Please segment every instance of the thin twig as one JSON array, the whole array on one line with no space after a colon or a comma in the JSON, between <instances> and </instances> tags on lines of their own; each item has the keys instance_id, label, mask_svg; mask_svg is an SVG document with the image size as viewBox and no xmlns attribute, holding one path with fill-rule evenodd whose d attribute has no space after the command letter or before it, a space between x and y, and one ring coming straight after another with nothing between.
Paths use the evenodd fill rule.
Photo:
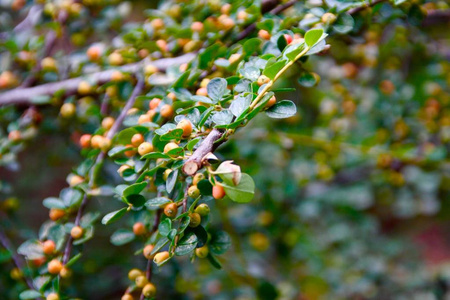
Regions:
<instances>
[{"instance_id":1,"label":"thin twig","mask_svg":"<svg viewBox=\"0 0 450 300\"><path fill-rule=\"evenodd\" d=\"M138 81L131 95L126 104L119 115L111 128L108 132L106 138L112 139L118 131L122 124L127 114L128 110L132 108L135 102L137 96L143 91L145 84L144 80L141 77ZM75 221L75 226L79 226L82 217L85 209L89 200L88 194L85 194L78 210L77 215ZM70 236L67 242L64 253L63 260L63 264L67 263L69 259L73 243L73 238ZM98 156L94 164L91 168L91 170L95 170L101 166L106 156L106 152L102 151ZM89 183L89 187L93 187L95 183L95 171L90 178Z\"/></svg>"},{"instance_id":2,"label":"thin twig","mask_svg":"<svg viewBox=\"0 0 450 300\"><path fill-rule=\"evenodd\" d=\"M110 69L85 75L83 76L56 82L44 84L28 88L23 88L19 87L0 94L0 106L11 104L23 104L28 105L37 104L39 103L33 103L33 98L40 96L52 96L59 91L63 91L65 96L76 94L80 82L87 81L93 84L103 84L110 81L112 73L116 70L128 73L135 73L139 71L145 62L144 60L139 62L125 65L116 69ZM189 62L194 59L196 55L193 53L189 53L173 58L165 58L149 62L149 64L153 65L160 71L165 71L167 68Z\"/></svg>"}]
</instances>

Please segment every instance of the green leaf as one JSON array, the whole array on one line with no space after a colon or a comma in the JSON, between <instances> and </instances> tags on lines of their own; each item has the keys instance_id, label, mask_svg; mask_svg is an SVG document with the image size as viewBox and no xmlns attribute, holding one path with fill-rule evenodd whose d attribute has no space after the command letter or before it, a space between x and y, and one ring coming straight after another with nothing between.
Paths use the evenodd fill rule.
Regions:
<instances>
[{"instance_id":1,"label":"green leaf","mask_svg":"<svg viewBox=\"0 0 450 300\"><path fill-rule=\"evenodd\" d=\"M197 186L199 189L201 193L201 195L208 196L208 195L212 195L212 186L208 179L204 179L199 182L198 182Z\"/></svg>"},{"instance_id":2,"label":"green leaf","mask_svg":"<svg viewBox=\"0 0 450 300\"><path fill-rule=\"evenodd\" d=\"M123 229L119 229L111 235L110 240L110 241L113 245L120 246L128 243L134 240L135 239L135 235L134 234L131 230Z\"/></svg>"},{"instance_id":3,"label":"green leaf","mask_svg":"<svg viewBox=\"0 0 450 300\"><path fill-rule=\"evenodd\" d=\"M63 202L58 198L52 197L50 197L43 200L43 205L48 208L51 209L51 208L64 209L66 208Z\"/></svg>"},{"instance_id":4,"label":"green leaf","mask_svg":"<svg viewBox=\"0 0 450 300\"><path fill-rule=\"evenodd\" d=\"M250 67L246 67L239 70L239 73L245 78L251 81L256 81L260 75L261 74L260 69L257 68L252 66L248 66Z\"/></svg>"},{"instance_id":5,"label":"green leaf","mask_svg":"<svg viewBox=\"0 0 450 300\"><path fill-rule=\"evenodd\" d=\"M138 194L142 192L145 188L147 186L147 182L142 182L140 183L136 183L129 186L123 190L123 196L126 197L127 197L134 194Z\"/></svg>"},{"instance_id":6,"label":"green leaf","mask_svg":"<svg viewBox=\"0 0 450 300\"><path fill-rule=\"evenodd\" d=\"M231 104L229 108L232 114L236 117L239 117L249 108L252 98L250 93L249 95L245 96L240 95L235 99L231 102Z\"/></svg>"},{"instance_id":7,"label":"green leaf","mask_svg":"<svg viewBox=\"0 0 450 300\"><path fill-rule=\"evenodd\" d=\"M158 252L169 242L169 239L166 237L162 237L164 238L159 239L156 243L153 250L152 250L151 254L154 254Z\"/></svg>"},{"instance_id":8,"label":"green leaf","mask_svg":"<svg viewBox=\"0 0 450 300\"><path fill-rule=\"evenodd\" d=\"M195 146L201 139L202 138L198 137L196 138L191 140L187 143L186 148L190 151L192 151Z\"/></svg>"},{"instance_id":9,"label":"green leaf","mask_svg":"<svg viewBox=\"0 0 450 300\"><path fill-rule=\"evenodd\" d=\"M74 264L81 258L82 254L83 253L79 253L77 254L70 259L65 266L68 267L72 266Z\"/></svg>"},{"instance_id":10,"label":"green leaf","mask_svg":"<svg viewBox=\"0 0 450 300\"><path fill-rule=\"evenodd\" d=\"M124 216L128 209L128 207L125 207L121 209L110 213L104 216L102 220L102 224L107 225L112 223L118 220Z\"/></svg>"},{"instance_id":11,"label":"green leaf","mask_svg":"<svg viewBox=\"0 0 450 300\"><path fill-rule=\"evenodd\" d=\"M178 173L178 169L171 171L166 181L166 189L168 193L171 193L173 190L177 181Z\"/></svg>"},{"instance_id":12,"label":"green leaf","mask_svg":"<svg viewBox=\"0 0 450 300\"><path fill-rule=\"evenodd\" d=\"M258 38L253 38L246 40L244 44L243 45L243 52L250 55L254 53L255 51L258 52L259 52L262 41Z\"/></svg>"},{"instance_id":13,"label":"green leaf","mask_svg":"<svg viewBox=\"0 0 450 300\"><path fill-rule=\"evenodd\" d=\"M316 77L312 74L307 72L303 72L298 79L299 84L303 86L304 87L313 87L317 82Z\"/></svg>"},{"instance_id":14,"label":"green leaf","mask_svg":"<svg viewBox=\"0 0 450 300\"><path fill-rule=\"evenodd\" d=\"M229 185L224 182L222 184L228 197L235 202L244 203L248 202L252 200L254 195L255 185L253 179L247 173L242 173L240 181L237 186Z\"/></svg>"},{"instance_id":15,"label":"green leaf","mask_svg":"<svg viewBox=\"0 0 450 300\"><path fill-rule=\"evenodd\" d=\"M20 299L22 300L31 299L35 299L41 297L41 293L35 290L26 290L22 292L21 292L19 296Z\"/></svg>"},{"instance_id":16,"label":"green leaf","mask_svg":"<svg viewBox=\"0 0 450 300\"><path fill-rule=\"evenodd\" d=\"M350 14L346 13L341 13L343 14L339 14L337 19L333 25L333 30L341 34L344 34L350 32L353 28L355 24L353 17Z\"/></svg>"},{"instance_id":17,"label":"green leaf","mask_svg":"<svg viewBox=\"0 0 450 300\"><path fill-rule=\"evenodd\" d=\"M159 233L160 234L163 236L167 236L171 230L172 228L172 222L170 218L166 218L162 221L161 221L158 227Z\"/></svg>"},{"instance_id":18,"label":"green leaf","mask_svg":"<svg viewBox=\"0 0 450 300\"><path fill-rule=\"evenodd\" d=\"M188 232L180 239L175 250L175 255L180 256L185 255L193 251L196 247L198 240L196 235L192 232Z\"/></svg>"},{"instance_id":19,"label":"green leaf","mask_svg":"<svg viewBox=\"0 0 450 300\"><path fill-rule=\"evenodd\" d=\"M132 149L134 147L119 146L117 146L108 151L108 155L109 157L113 157L123 153L128 150Z\"/></svg>"},{"instance_id":20,"label":"green leaf","mask_svg":"<svg viewBox=\"0 0 450 300\"><path fill-rule=\"evenodd\" d=\"M83 197L83 193L80 190L71 188L66 188L61 191L60 196L60 197L63 201L66 207L72 207L78 205L81 201Z\"/></svg>"},{"instance_id":21,"label":"green leaf","mask_svg":"<svg viewBox=\"0 0 450 300\"><path fill-rule=\"evenodd\" d=\"M131 204L133 207L138 208L143 207L146 202L145 197L139 194L133 194L126 197L127 202Z\"/></svg>"},{"instance_id":22,"label":"green leaf","mask_svg":"<svg viewBox=\"0 0 450 300\"><path fill-rule=\"evenodd\" d=\"M297 111L297 109L295 105L292 101L288 100L283 100L279 102L278 102L267 110L266 113L270 118L281 119L290 117L295 115Z\"/></svg>"},{"instance_id":23,"label":"green leaf","mask_svg":"<svg viewBox=\"0 0 450 300\"><path fill-rule=\"evenodd\" d=\"M21 244L17 250L17 253L27 257L30 260L42 258L44 256L42 248L42 246L38 240L28 240Z\"/></svg>"},{"instance_id":24,"label":"green leaf","mask_svg":"<svg viewBox=\"0 0 450 300\"><path fill-rule=\"evenodd\" d=\"M290 45L284 50L283 55L283 56L287 58L291 61L295 59L305 48L305 43L296 43Z\"/></svg>"},{"instance_id":25,"label":"green leaf","mask_svg":"<svg viewBox=\"0 0 450 300\"><path fill-rule=\"evenodd\" d=\"M212 117L212 121L217 125L226 125L230 124L233 118L233 114L228 110L226 109L215 113Z\"/></svg>"},{"instance_id":26,"label":"green leaf","mask_svg":"<svg viewBox=\"0 0 450 300\"><path fill-rule=\"evenodd\" d=\"M307 45L307 46L311 48L313 46L320 40L323 34L323 29L313 29L306 32L304 39L305 37L305 42Z\"/></svg>"},{"instance_id":27,"label":"green leaf","mask_svg":"<svg viewBox=\"0 0 450 300\"><path fill-rule=\"evenodd\" d=\"M208 83L207 88L207 92L210 98L216 103L221 100L227 89L227 81L223 78L214 78Z\"/></svg>"},{"instance_id":28,"label":"green leaf","mask_svg":"<svg viewBox=\"0 0 450 300\"><path fill-rule=\"evenodd\" d=\"M165 197L157 197L146 201L145 205L147 208L153 210L161 208L164 205L170 202L171 202L171 200Z\"/></svg>"},{"instance_id":29,"label":"green leaf","mask_svg":"<svg viewBox=\"0 0 450 300\"><path fill-rule=\"evenodd\" d=\"M170 156L166 154L158 152L153 152L146 154L141 157L142 160L147 159L155 159L162 158L166 159L170 158Z\"/></svg>"},{"instance_id":30,"label":"green leaf","mask_svg":"<svg viewBox=\"0 0 450 300\"><path fill-rule=\"evenodd\" d=\"M279 61L271 63L269 62L266 66L262 74L273 80L280 70L286 65L287 61L286 60L282 60L280 61Z\"/></svg>"},{"instance_id":31,"label":"green leaf","mask_svg":"<svg viewBox=\"0 0 450 300\"><path fill-rule=\"evenodd\" d=\"M217 269L222 269L222 265L221 264L217 259L217 258L210 253L209 253L207 257L212 266L216 268Z\"/></svg>"},{"instance_id":32,"label":"green leaf","mask_svg":"<svg viewBox=\"0 0 450 300\"><path fill-rule=\"evenodd\" d=\"M224 231L218 231L212 235L210 242L210 250L213 254L220 255L224 253L230 248L231 244L231 240L229 234Z\"/></svg>"},{"instance_id":33,"label":"green leaf","mask_svg":"<svg viewBox=\"0 0 450 300\"><path fill-rule=\"evenodd\" d=\"M82 227L86 227L92 225L100 216L100 212L89 212L85 214L84 214L80 221L80 226Z\"/></svg>"}]
</instances>

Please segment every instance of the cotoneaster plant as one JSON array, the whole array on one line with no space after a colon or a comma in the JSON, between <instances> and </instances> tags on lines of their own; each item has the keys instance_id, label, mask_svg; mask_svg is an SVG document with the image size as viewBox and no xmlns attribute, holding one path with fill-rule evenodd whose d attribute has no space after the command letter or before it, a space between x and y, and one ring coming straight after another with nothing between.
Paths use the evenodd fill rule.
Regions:
<instances>
[{"instance_id":1,"label":"cotoneaster plant","mask_svg":"<svg viewBox=\"0 0 450 300\"><path fill-rule=\"evenodd\" d=\"M212 203L248 203L254 198L255 181L233 161L215 154L215 150L262 112L272 119L292 118L298 111L293 101L283 99L278 95L296 88L280 86L279 82L295 68L302 68L301 84L313 86L319 82L320 76L304 69L304 64L311 56L327 54L327 36L335 34L346 35L355 25L352 15L367 14L359 26L370 20L382 1L321 1L317 2L239 1L228 3L213 0L206 3L170 1L163 2L158 9L145 11L146 20L128 27L121 24L129 8L126 3L119 4L116 15L108 15L113 9L113 4L94 1L70 1L59 3L35 3L29 9L30 19L38 11L43 14L38 24L21 24L2 35L2 40L15 41L12 33L25 26L49 28L44 39L26 44L4 42L17 64L17 71L5 70L0 77L0 87L11 88L0 95L0 105L16 104L29 106L18 121L11 123L1 145L1 159L12 162L19 151L33 140L40 128L42 116L37 107L48 105L59 107L58 122L69 130L77 143L84 159L67 177L68 187L63 189L58 196L44 199L43 204L49 211L49 220L42 225L37 239L28 239L16 251L32 264L20 278L26 281L28 289L20 294L21 299L45 298L51 300L78 297L63 284L71 275L71 268L83 255L83 244L95 237L94 229L99 220L106 226L119 221L125 225L110 235L111 243L118 246L133 242L139 245L135 255L142 256L148 261L146 265L130 265L128 288L124 292L122 300L156 298L159 287L153 283L153 274L169 262L184 256L194 263L204 259L218 269L222 268L220 257L230 248L231 239L227 232L210 226L214 215L210 207ZM95 27L87 21L102 8L105 14L101 32L119 32L112 42L96 41ZM103 215L90 209L89 203L95 198L116 199L122 208ZM52 48L57 46L58 38L64 38L83 51L75 53L66 49L63 55L52 57ZM105 165L113 165L121 183L104 175ZM255 236L251 243L262 249L267 244L262 236ZM382 89L388 93L392 88L387 82ZM349 65L348 78L356 76ZM353 110L349 102L345 110Z\"/></svg>"}]
</instances>

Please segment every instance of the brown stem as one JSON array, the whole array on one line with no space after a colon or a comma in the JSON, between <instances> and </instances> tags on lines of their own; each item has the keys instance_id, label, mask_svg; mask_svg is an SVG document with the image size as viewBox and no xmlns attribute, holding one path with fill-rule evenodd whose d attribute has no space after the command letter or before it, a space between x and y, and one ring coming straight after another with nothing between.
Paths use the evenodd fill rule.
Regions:
<instances>
[{"instance_id":1,"label":"brown stem","mask_svg":"<svg viewBox=\"0 0 450 300\"><path fill-rule=\"evenodd\" d=\"M213 129L208 135L201 143L200 145L183 165L183 169L184 173L190 176L195 174L201 167L203 162L203 158L209 153L214 151L214 149L219 145L214 143L222 137L223 133L217 129Z\"/></svg>"},{"instance_id":2,"label":"brown stem","mask_svg":"<svg viewBox=\"0 0 450 300\"><path fill-rule=\"evenodd\" d=\"M124 120L127 114L128 110L132 108L135 102L136 98L142 91L144 89L145 83L143 79L139 79L131 95L126 104L119 115L111 128L108 132L106 137L111 140L118 131ZM75 221L75 225L79 226L82 217L89 200L88 194L85 194L77 213ZM67 263L69 259L73 243L73 239L70 235L65 248L63 259L63 264ZM94 170L102 165L104 160L106 156L106 152L102 152L98 155L94 164L90 170ZM93 187L95 183L95 171L89 181L89 187Z\"/></svg>"},{"instance_id":3,"label":"brown stem","mask_svg":"<svg viewBox=\"0 0 450 300\"><path fill-rule=\"evenodd\" d=\"M19 87L0 94L0 106L11 104L22 104L29 105L33 104L33 98L40 96L52 96L59 91L64 91L65 96L76 94L80 82L87 81L93 84L103 84L110 81L114 69L111 69L89 74L83 76L61 81L39 85L34 87L26 88ZM154 65L159 71L165 71L168 67L189 62L195 58L195 53L189 53L173 58L165 58L153 61L148 63ZM135 73L139 71L143 65L144 61L130 64L117 68L123 72Z\"/></svg>"},{"instance_id":4,"label":"brown stem","mask_svg":"<svg viewBox=\"0 0 450 300\"><path fill-rule=\"evenodd\" d=\"M348 14L352 15L357 13L369 7L375 6L377 4L385 1L387 0L376 0L367 4L363 5L353 8L348 11Z\"/></svg>"}]
</instances>

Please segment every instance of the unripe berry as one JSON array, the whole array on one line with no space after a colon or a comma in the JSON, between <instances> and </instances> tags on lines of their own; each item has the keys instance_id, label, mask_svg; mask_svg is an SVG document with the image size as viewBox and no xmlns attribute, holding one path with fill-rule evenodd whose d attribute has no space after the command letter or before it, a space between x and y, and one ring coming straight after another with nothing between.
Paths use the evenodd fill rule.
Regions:
<instances>
[{"instance_id":1,"label":"unripe berry","mask_svg":"<svg viewBox=\"0 0 450 300\"><path fill-rule=\"evenodd\" d=\"M72 238L76 240L77 239L81 238L83 234L83 228L82 228L79 226L74 226L71 230L71 234Z\"/></svg>"},{"instance_id":2,"label":"unripe berry","mask_svg":"<svg viewBox=\"0 0 450 300\"><path fill-rule=\"evenodd\" d=\"M133 226L133 233L136 235L142 235L146 233L146 229L144 224L141 222L136 222Z\"/></svg>"},{"instance_id":3,"label":"unripe berry","mask_svg":"<svg viewBox=\"0 0 450 300\"><path fill-rule=\"evenodd\" d=\"M167 97L172 100L172 102L176 100L176 96L175 93L171 92L167 94Z\"/></svg>"},{"instance_id":4,"label":"unripe berry","mask_svg":"<svg viewBox=\"0 0 450 300\"><path fill-rule=\"evenodd\" d=\"M183 131L182 137L186 137L185 138L190 136L192 132L192 123L187 119L183 119L178 123L176 128L182 129Z\"/></svg>"},{"instance_id":5,"label":"unripe berry","mask_svg":"<svg viewBox=\"0 0 450 300\"><path fill-rule=\"evenodd\" d=\"M149 105L149 109L153 110L157 108L161 102L161 99L157 98L152 98L154 99L150 100Z\"/></svg>"},{"instance_id":6,"label":"unripe berry","mask_svg":"<svg viewBox=\"0 0 450 300\"><path fill-rule=\"evenodd\" d=\"M141 270L137 269L133 269L131 270L130 270L128 274L128 278L133 281L138 277L144 274L143 273Z\"/></svg>"},{"instance_id":7,"label":"unripe berry","mask_svg":"<svg viewBox=\"0 0 450 300\"><path fill-rule=\"evenodd\" d=\"M268 84L266 83L270 82L270 78L266 77L268 76L262 75L257 79L257 84L260 86L264 84Z\"/></svg>"},{"instance_id":8,"label":"unripe berry","mask_svg":"<svg viewBox=\"0 0 450 300\"><path fill-rule=\"evenodd\" d=\"M170 257L170 255L168 251L162 251L164 252L160 252L155 255L153 261L158 264L166 260Z\"/></svg>"},{"instance_id":9,"label":"unripe berry","mask_svg":"<svg viewBox=\"0 0 450 300\"><path fill-rule=\"evenodd\" d=\"M208 205L204 203L202 203L196 207L194 211L199 214L199 215L203 217L208 215L210 213L210 209Z\"/></svg>"},{"instance_id":10,"label":"unripe berry","mask_svg":"<svg viewBox=\"0 0 450 300\"><path fill-rule=\"evenodd\" d=\"M224 4L221 8L221 13L225 15L229 15L232 7L231 8L231 4L228 3Z\"/></svg>"},{"instance_id":11,"label":"unripe berry","mask_svg":"<svg viewBox=\"0 0 450 300\"><path fill-rule=\"evenodd\" d=\"M133 296L130 294L124 294L121 298L121 300L134 300Z\"/></svg>"},{"instance_id":12,"label":"unripe berry","mask_svg":"<svg viewBox=\"0 0 450 300\"><path fill-rule=\"evenodd\" d=\"M105 91L107 96L110 98L112 98L116 97L118 93L118 89L117 85L111 85L107 87L106 87Z\"/></svg>"},{"instance_id":13,"label":"unripe berry","mask_svg":"<svg viewBox=\"0 0 450 300\"><path fill-rule=\"evenodd\" d=\"M198 22L193 22L191 26L191 30L195 32L199 32L203 31L204 26L202 22L200 22L196 21Z\"/></svg>"},{"instance_id":14,"label":"unripe berry","mask_svg":"<svg viewBox=\"0 0 450 300\"><path fill-rule=\"evenodd\" d=\"M61 262L55 258L48 263L48 272L51 274L59 274L62 268L63 267Z\"/></svg>"},{"instance_id":15,"label":"unripe berry","mask_svg":"<svg viewBox=\"0 0 450 300\"><path fill-rule=\"evenodd\" d=\"M121 177L122 176L123 176L124 171L128 169L130 169L132 168L128 165L122 165L117 171Z\"/></svg>"},{"instance_id":16,"label":"unripe berry","mask_svg":"<svg viewBox=\"0 0 450 300\"><path fill-rule=\"evenodd\" d=\"M134 134L131 139L131 143L134 147L138 147L140 145L144 142L144 136L142 134L138 133L136 134Z\"/></svg>"},{"instance_id":17,"label":"unripe berry","mask_svg":"<svg viewBox=\"0 0 450 300\"><path fill-rule=\"evenodd\" d=\"M74 116L76 112L76 106L72 103L65 103L61 106L60 113L63 118L70 118Z\"/></svg>"},{"instance_id":18,"label":"unripe berry","mask_svg":"<svg viewBox=\"0 0 450 300\"><path fill-rule=\"evenodd\" d=\"M50 208L49 216L51 220L56 221L60 219L65 215L65 211L61 209L53 208L51 210Z\"/></svg>"},{"instance_id":19,"label":"unripe berry","mask_svg":"<svg viewBox=\"0 0 450 300\"><path fill-rule=\"evenodd\" d=\"M163 174L163 179L165 182L168 178L168 177L173 170L171 169L166 169ZM157 163L158 165L158 162Z\"/></svg>"},{"instance_id":20,"label":"unripe berry","mask_svg":"<svg viewBox=\"0 0 450 300\"><path fill-rule=\"evenodd\" d=\"M204 78L200 83L200 87L202 88L206 88L208 84L210 81L210 79L206 78Z\"/></svg>"},{"instance_id":21,"label":"unripe berry","mask_svg":"<svg viewBox=\"0 0 450 300\"><path fill-rule=\"evenodd\" d=\"M79 143L82 148L89 148L91 144L91 137L93 137L89 134L85 134L81 136L80 139Z\"/></svg>"},{"instance_id":22,"label":"unripe berry","mask_svg":"<svg viewBox=\"0 0 450 300\"><path fill-rule=\"evenodd\" d=\"M104 139L104 137L100 135L94 135L91 139L91 144L92 148L97 149L99 149L103 139Z\"/></svg>"},{"instance_id":23,"label":"unripe berry","mask_svg":"<svg viewBox=\"0 0 450 300\"><path fill-rule=\"evenodd\" d=\"M110 149L111 145L111 140L105 137L100 141L99 145L100 149L104 152L108 151Z\"/></svg>"},{"instance_id":24,"label":"unripe berry","mask_svg":"<svg viewBox=\"0 0 450 300\"><path fill-rule=\"evenodd\" d=\"M120 53L116 52L112 52L108 57L109 64L115 66L123 64L123 57Z\"/></svg>"},{"instance_id":25,"label":"unripe berry","mask_svg":"<svg viewBox=\"0 0 450 300\"><path fill-rule=\"evenodd\" d=\"M42 59L41 64L41 68L44 70L54 71L57 70L57 63L55 59L51 57L46 57Z\"/></svg>"},{"instance_id":26,"label":"unripe berry","mask_svg":"<svg viewBox=\"0 0 450 300\"><path fill-rule=\"evenodd\" d=\"M272 106L276 103L276 97L274 96L272 96L266 104L265 106L266 108L270 108Z\"/></svg>"},{"instance_id":27,"label":"unripe berry","mask_svg":"<svg viewBox=\"0 0 450 300\"><path fill-rule=\"evenodd\" d=\"M205 179L205 177L203 173L196 173L194 177L193 178L193 185L197 185L201 180Z\"/></svg>"},{"instance_id":28,"label":"unripe berry","mask_svg":"<svg viewBox=\"0 0 450 300\"><path fill-rule=\"evenodd\" d=\"M167 217L172 218L176 217L177 213L178 207L176 203L168 203L164 208L164 213Z\"/></svg>"},{"instance_id":29,"label":"unripe berry","mask_svg":"<svg viewBox=\"0 0 450 300\"><path fill-rule=\"evenodd\" d=\"M149 52L147 49L140 49L138 52L138 56L142 59L146 58L150 53Z\"/></svg>"},{"instance_id":30,"label":"unripe berry","mask_svg":"<svg viewBox=\"0 0 450 300\"><path fill-rule=\"evenodd\" d=\"M240 60L241 56L241 54L237 53L235 53L231 55L228 60L229 60L230 64L236 63L236 62Z\"/></svg>"},{"instance_id":31,"label":"unripe berry","mask_svg":"<svg viewBox=\"0 0 450 300\"><path fill-rule=\"evenodd\" d=\"M222 185L218 183L217 183L213 186L212 193L213 197L218 200L223 198L225 195L225 191Z\"/></svg>"},{"instance_id":32,"label":"unripe berry","mask_svg":"<svg viewBox=\"0 0 450 300\"><path fill-rule=\"evenodd\" d=\"M156 287L151 283L149 283L144 286L142 293L146 298L151 298L155 296L156 294Z\"/></svg>"},{"instance_id":33,"label":"unripe berry","mask_svg":"<svg viewBox=\"0 0 450 300\"><path fill-rule=\"evenodd\" d=\"M73 187L83 182L84 182L84 178L78 175L76 175L72 174L69 179L69 183L70 187Z\"/></svg>"},{"instance_id":34,"label":"unripe berry","mask_svg":"<svg viewBox=\"0 0 450 300\"><path fill-rule=\"evenodd\" d=\"M142 156L149 153L153 151L153 149L154 149L152 144L148 142L143 142L138 148L138 153Z\"/></svg>"},{"instance_id":35,"label":"unripe berry","mask_svg":"<svg viewBox=\"0 0 450 300\"><path fill-rule=\"evenodd\" d=\"M199 197L200 193L200 191L196 185L193 185L188 188L188 193L189 197L194 198L194 199L198 197Z\"/></svg>"},{"instance_id":36,"label":"unripe berry","mask_svg":"<svg viewBox=\"0 0 450 300\"><path fill-rule=\"evenodd\" d=\"M265 30L259 30L258 35L261 38L267 40L269 40L271 36L269 32Z\"/></svg>"},{"instance_id":37,"label":"unripe berry","mask_svg":"<svg viewBox=\"0 0 450 300\"><path fill-rule=\"evenodd\" d=\"M147 278L145 277L147 276L142 275L140 276L138 276L135 280L136 286L139 288L143 288L148 282Z\"/></svg>"},{"instance_id":38,"label":"unripe berry","mask_svg":"<svg viewBox=\"0 0 450 300\"><path fill-rule=\"evenodd\" d=\"M206 96L208 95L207 90L207 88L205 87L201 87L196 91L196 95L202 96Z\"/></svg>"},{"instance_id":39,"label":"unripe berry","mask_svg":"<svg viewBox=\"0 0 450 300\"><path fill-rule=\"evenodd\" d=\"M78 93L82 95L85 95L91 93L92 88L89 82L85 81L81 81L78 86Z\"/></svg>"},{"instance_id":40,"label":"unripe berry","mask_svg":"<svg viewBox=\"0 0 450 300\"><path fill-rule=\"evenodd\" d=\"M237 15L237 19L240 20L245 21L248 17L248 13L244 10L240 10Z\"/></svg>"},{"instance_id":41,"label":"unripe berry","mask_svg":"<svg viewBox=\"0 0 450 300\"><path fill-rule=\"evenodd\" d=\"M46 240L42 245L43 253L47 255L49 255L53 254L56 248L56 246L55 242L51 240Z\"/></svg>"},{"instance_id":42,"label":"unripe berry","mask_svg":"<svg viewBox=\"0 0 450 300\"><path fill-rule=\"evenodd\" d=\"M115 120L113 117L107 117L103 119L101 124L104 129L106 130L110 130L114 124Z\"/></svg>"},{"instance_id":43,"label":"unripe berry","mask_svg":"<svg viewBox=\"0 0 450 300\"><path fill-rule=\"evenodd\" d=\"M179 148L179 145L173 142L169 142L169 143L165 145L164 149L164 153L168 153L170 151L174 149Z\"/></svg>"},{"instance_id":44,"label":"unripe berry","mask_svg":"<svg viewBox=\"0 0 450 300\"><path fill-rule=\"evenodd\" d=\"M46 300L58 300L60 299L58 294L56 293L51 293L47 295Z\"/></svg>"},{"instance_id":45,"label":"unripe berry","mask_svg":"<svg viewBox=\"0 0 450 300\"><path fill-rule=\"evenodd\" d=\"M195 249L195 253L197 257L202 258L203 258L207 257L209 253L209 249L207 245L204 246L199 248L197 248Z\"/></svg>"},{"instance_id":46,"label":"unripe berry","mask_svg":"<svg viewBox=\"0 0 450 300\"><path fill-rule=\"evenodd\" d=\"M328 13L323 14L321 18L321 20L323 23L327 23L331 24L335 22L337 17L332 13L326 12Z\"/></svg>"},{"instance_id":47,"label":"unripe berry","mask_svg":"<svg viewBox=\"0 0 450 300\"><path fill-rule=\"evenodd\" d=\"M189 214L190 220L189 227L194 227L192 228L199 226L201 222L201 217L198 213L194 212Z\"/></svg>"},{"instance_id":48,"label":"unripe berry","mask_svg":"<svg viewBox=\"0 0 450 300\"><path fill-rule=\"evenodd\" d=\"M62 278L68 278L72 275L72 271L66 267L64 265L59 274Z\"/></svg>"},{"instance_id":49,"label":"unripe berry","mask_svg":"<svg viewBox=\"0 0 450 300\"><path fill-rule=\"evenodd\" d=\"M158 71L157 67L156 67L153 65L149 64L145 66L144 71L145 75L149 76L157 72Z\"/></svg>"},{"instance_id":50,"label":"unripe berry","mask_svg":"<svg viewBox=\"0 0 450 300\"><path fill-rule=\"evenodd\" d=\"M165 118L169 118L173 115L174 111L172 106L168 104L166 104L161 107L160 112L161 116Z\"/></svg>"},{"instance_id":51,"label":"unripe berry","mask_svg":"<svg viewBox=\"0 0 450 300\"><path fill-rule=\"evenodd\" d=\"M102 53L101 48L98 46L93 46L89 47L86 53L89 60L94 61L96 61L101 57Z\"/></svg>"},{"instance_id":52,"label":"unripe berry","mask_svg":"<svg viewBox=\"0 0 450 300\"><path fill-rule=\"evenodd\" d=\"M143 254L145 258L149 259L149 260L153 258L152 252L154 248L154 245L146 245L143 250Z\"/></svg>"}]
</instances>

